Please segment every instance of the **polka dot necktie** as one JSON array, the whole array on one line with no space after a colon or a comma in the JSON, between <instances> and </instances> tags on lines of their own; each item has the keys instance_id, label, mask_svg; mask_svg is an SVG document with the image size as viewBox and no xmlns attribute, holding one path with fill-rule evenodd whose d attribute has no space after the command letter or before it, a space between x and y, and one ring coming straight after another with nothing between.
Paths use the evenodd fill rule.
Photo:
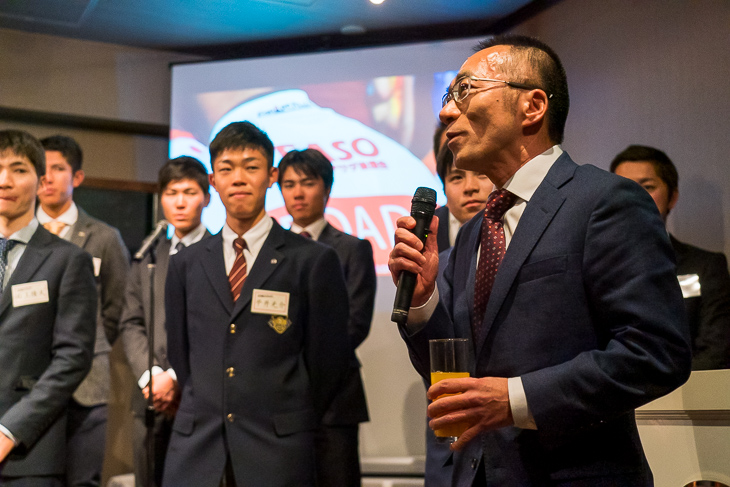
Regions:
<instances>
[{"instance_id":1,"label":"polka dot necktie","mask_svg":"<svg viewBox=\"0 0 730 487\"><path fill-rule=\"evenodd\" d=\"M3 291L5 275L7 268L8 261L7 261L9 253L12 249L18 242L14 240L9 240L0 237L0 296Z\"/></svg>"},{"instance_id":2,"label":"polka dot necktie","mask_svg":"<svg viewBox=\"0 0 730 487\"><path fill-rule=\"evenodd\" d=\"M505 235L502 220L504 213L513 206L518 197L506 190L502 189L494 192L490 195L484 211L484 217L481 228L481 246L475 281L474 310L472 320L472 330L475 341L479 340L485 312L498 269L506 249Z\"/></svg>"},{"instance_id":3,"label":"polka dot necktie","mask_svg":"<svg viewBox=\"0 0 730 487\"><path fill-rule=\"evenodd\" d=\"M246 247L246 241L241 237L239 237L234 240L233 245L236 255L233 265L229 274L229 281L231 288L233 300L236 302L241 294L242 288L246 278L247 272L247 266L243 251Z\"/></svg>"}]
</instances>

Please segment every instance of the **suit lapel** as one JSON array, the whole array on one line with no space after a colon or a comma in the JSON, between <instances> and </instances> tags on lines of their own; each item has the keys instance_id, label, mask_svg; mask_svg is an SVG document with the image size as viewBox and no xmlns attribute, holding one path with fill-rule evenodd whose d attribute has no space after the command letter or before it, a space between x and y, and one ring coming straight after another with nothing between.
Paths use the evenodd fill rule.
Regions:
<instances>
[{"instance_id":1,"label":"suit lapel","mask_svg":"<svg viewBox=\"0 0 730 487\"><path fill-rule=\"evenodd\" d=\"M204 244L207 251L207 260L201 264L214 290L228 313L231 313L233 306L233 302L230 285L227 276L225 268L225 262L223 254L223 243L222 234L220 233L210 238L207 238Z\"/></svg>"},{"instance_id":2,"label":"suit lapel","mask_svg":"<svg viewBox=\"0 0 730 487\"><path fill-rule=\"evenodd\" d=\"M329 223L327 223L319 237L318 242L323 243L332 247L334 247L337 239L342 235L333 228Z\"/></svg>"},{"instance_id":3,"label":"suit lapel","mask_svg":"<svg viewBox=\"0 0 730 487\"><path fill-rule=\"evenodd\" d=\"M13 285L22 283L31 282L31 279L38 269L51 253L51 249L48 246L52 240L51 234L40 226L39 226L28 243L7 285L4 289L0 303L0 316L4 313L6 309L12 302L12 293L11 289Z\"/></svg>"},{"instance_id":4,"label":"suit lapel","mask_svg":"<svg viewBox=\"0 0 730 487\"><path fill-rule=\"evenodd\" d=\"M477 345L477 357L481 353L481 349L499 311L503 304L516 277L524 262L532 251L550 222L564 202L565 196L557 189L571 179L577 165L564 153L554 164L529 201L521 218L498 270L486 309L482 327L481 339ZM473 286L470 291L473 297Z\"/></svg>"},{"instance_id":5,"label":"suit lapel","mask_svg":"<svg viewBox=\"0 0 730 487\"><path fill-rule=\"evenodd\" d=\"M248 274L244 283L241 294L233 309L232 319L235 319L250 303L254 289L262 288L265 283L279 265L280 266L285 256L279 249L284 243L284 236L286 232L275 220L273 226L261 250L258 255L252 268L248 270Z\"/></svg>"},{"instance_id":6,"label":"suit lapel","mask_svg":"<svg viewBox=\"0 0 730 487\"><path fill-rule=\"evenodd\" d=\"M85 244L90 236L92 229L91 221L87 213L77 206L78 210L78 217L76 222L70 230L71 234L69 240L72 243L81 248L84 248Z\"/></svg>"}]
</instances>

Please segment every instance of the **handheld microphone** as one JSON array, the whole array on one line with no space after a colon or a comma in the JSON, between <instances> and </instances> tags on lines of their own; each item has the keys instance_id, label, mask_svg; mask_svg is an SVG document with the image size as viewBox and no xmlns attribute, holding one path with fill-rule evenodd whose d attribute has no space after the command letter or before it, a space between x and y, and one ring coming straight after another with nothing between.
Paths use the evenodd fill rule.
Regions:
<instances>
[{"instance_id":1,"label":"handheld microphone","mask_svg":"<svg viewBox=\"0 0 730 487\"><path fill-rule=\"evenodd\" d=\"M416 221L416 226L411 230L424 244L428 235L428 230L432 220L436 205L436 193L433 189L425 187L418 187L412 200L411 215ZM416 283L416 274L404 270L399 277L393 310L391 317L392 321L402 325L406 323Z\"/></svg>"},{"instance_id":2,"label":"handheld microphone","mask_svg":"<svg viewBox=\"0 0 730 487\"><path fill-rule=\"evenodd\" d=\"M142 243L139 250L134 254L134 260L142 260L152 249L156 243L158 237L162 234L167 231L168 222L164 219L160 219L157 224L155 228L145 239Z\"/></svg>"}]
</instances>

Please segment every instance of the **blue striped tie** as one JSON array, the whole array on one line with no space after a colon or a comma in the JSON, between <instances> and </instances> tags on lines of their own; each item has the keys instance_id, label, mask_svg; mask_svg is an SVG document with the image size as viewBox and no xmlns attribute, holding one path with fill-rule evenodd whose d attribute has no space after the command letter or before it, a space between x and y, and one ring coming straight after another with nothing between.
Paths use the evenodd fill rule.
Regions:
<instances>
[{"instance_id":1,"label":"blue striped tie","mask_svg":"<svg viewBox=\"0 0 730 487\"><path fill-rule=\"evenodd\" d=\"M3 290L6 270L8 262L7 261L10 250L18 243L17 241L5 239L0 237L0 295L2 294Z\"/></svg>"}]
</instances>

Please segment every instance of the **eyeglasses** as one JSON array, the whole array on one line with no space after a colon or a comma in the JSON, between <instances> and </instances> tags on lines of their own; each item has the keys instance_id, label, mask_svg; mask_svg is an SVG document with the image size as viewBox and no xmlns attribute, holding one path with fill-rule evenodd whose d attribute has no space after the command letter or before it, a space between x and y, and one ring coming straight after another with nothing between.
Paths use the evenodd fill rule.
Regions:
<instances>
[{"instance_id":1,"label":"eyeglasses","mask_svg":"<svg viewBox=\"0 0 730 487\"><path fill-rule=\"evenodd\" d=\"M472 81L486 81L502 83L507 86L514 88L528 90L543 89L537 86L516 82L487 78L480 78L472 76L462 76L454 81L453 85L447 89L447 91L442 98L442 107L444 107L452 100L459 104L471 94L472 86ZM475 88L475 90L489 89L486 87L482 88ZM548 98L552 98L552 94L548 94Z\"/></svg>"}]
</instances>

